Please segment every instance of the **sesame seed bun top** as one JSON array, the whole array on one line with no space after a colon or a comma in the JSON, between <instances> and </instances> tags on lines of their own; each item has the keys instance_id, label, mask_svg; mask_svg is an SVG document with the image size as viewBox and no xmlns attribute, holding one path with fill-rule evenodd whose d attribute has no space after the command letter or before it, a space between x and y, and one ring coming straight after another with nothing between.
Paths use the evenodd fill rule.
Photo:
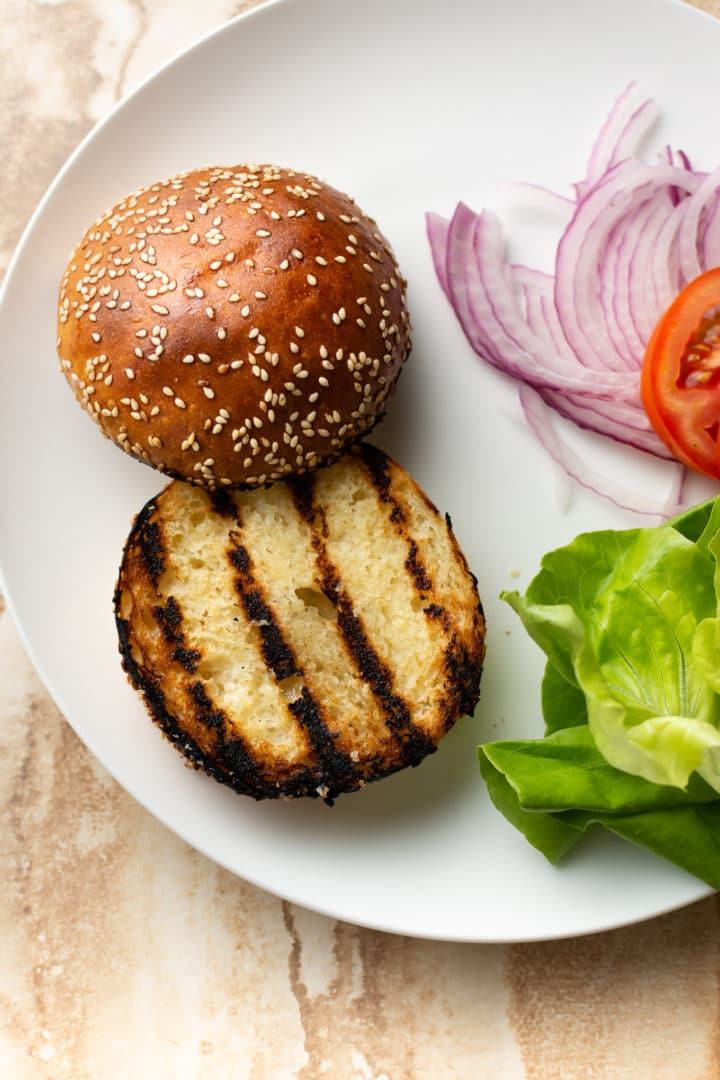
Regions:
<instances>
[{"instance_id":1,"label":"sesame seed bun top","mask_svg":"<svg viewBox=\"0 0 720 1080\"><path fill-rule=\"evenodd\" d=\"M376 226L351 199L313 177L275 166L245 164L189 171L135 192L98 219L88 230L70 259L59 293L58 351L63 371L80 402L107 436L128 453L167 474L209 487L261 485L332 461L381 418L411 346L404 283L390 248Z\"/></svg>"}]
</instances>

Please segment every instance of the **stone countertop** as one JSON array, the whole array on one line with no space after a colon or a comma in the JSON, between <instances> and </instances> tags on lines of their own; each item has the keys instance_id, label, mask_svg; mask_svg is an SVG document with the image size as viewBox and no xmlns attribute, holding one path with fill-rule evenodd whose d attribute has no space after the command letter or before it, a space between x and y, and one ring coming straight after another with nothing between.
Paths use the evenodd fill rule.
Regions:
<instances>
[{"instance_id":1,"label":"stone countertop","mask_svg":"<svg viewBox=\"0 0 720 1080\"><path fill-rule=\"evenodd\" d=\"M510 1080L636 1080L707 1080L720 1076L720 910L716 897L632 928L569 941L505 946L460 945L420 941L361 929L301 910L237 879L197 853L152 818L111 779L75 736L43 689L0 598L0 796L4 820L0 853L0 1075L8 1080L148 1077L247 1080L469 1080L476 1077ZM0 273L5 270L20 233L51 178L86 131L149 71L253 2L165 0L3 0L0 36L0 136L4 161L0 184ZM718 0L698 0L697 6L720 16Z\"/></svg>"}]
</instances>

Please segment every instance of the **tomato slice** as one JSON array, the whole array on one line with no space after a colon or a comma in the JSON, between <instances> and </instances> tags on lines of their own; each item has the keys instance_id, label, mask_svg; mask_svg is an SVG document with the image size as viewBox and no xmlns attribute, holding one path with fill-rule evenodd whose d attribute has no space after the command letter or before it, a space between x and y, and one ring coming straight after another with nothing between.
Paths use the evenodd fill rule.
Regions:
<instances>
[{"instance_id":1,"label":"tomato slice","mask_svg":"<svg viewBox=\"0 0 720 1080\"><path fill-rule=\"evenodd\" d=\"M703 274L689 283L673 302L659 321L647 346L641 376L641 394L643 405L656 432L678 460L690 467L714 478L720 479L720 267Z\"/></svg>"}]
</instances>

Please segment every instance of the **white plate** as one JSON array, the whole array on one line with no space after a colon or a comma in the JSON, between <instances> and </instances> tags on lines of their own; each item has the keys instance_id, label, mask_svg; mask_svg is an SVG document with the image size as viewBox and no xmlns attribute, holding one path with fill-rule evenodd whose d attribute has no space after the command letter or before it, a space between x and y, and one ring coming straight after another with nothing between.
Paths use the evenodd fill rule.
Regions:
<instances>
[{"instance_id":1,"label":"white plate","mask_svg":"<svg viewBox=\"0 0 720 1080\"><path fill-rule=\"evenodd\" d=\"M709 890L690 876L633 847L599 835L560 869L553 869L492 809L478 773L474 748L479 740L540 733L540 656L497 594L502 587L526 585L544 551L569 540L581 529L631 524L632 517L577 489L567 510L557 500L555 472L522 424L513 387L474 358L437 286L424 233L425 209L448 213L460 197L475 206L508 201L499 181L528 178L560 188L581 175L589 146L614 96L633 78L662 104L665 118L655 138L683 146L698 165L716 166L719 154L702 105L720 92L720 24L667 0L602 0L590 8L573 0L400 0L339 4L334 0L285 0L234 21L163 69L100 125L73 156L44 199L20 246L5 285L0 316L3 359L0 374L0 548L7 594L37 668L76 732L124 787L185 840L244 878L295 902L345 920L412 935L471 941L506 941L580 934L638 920L703 897ZM416 346L377 441L404 463L453 521L483 593L490 629L481 705L421 767L385 780L328 808L320 802L255 804L188 770L149 721L120 669L111 606L117 564L132 516L164 481L105 442L78 408L56 367L55 295L66 257L92 218L133 188L182 168L240 160L272 160L313 171L353 194L387 232L409 282ZM629 482L646 483L626 454L607 463ZM527 229L528 250L542 251L543 238Z\"/></svg>"}]
</instances>

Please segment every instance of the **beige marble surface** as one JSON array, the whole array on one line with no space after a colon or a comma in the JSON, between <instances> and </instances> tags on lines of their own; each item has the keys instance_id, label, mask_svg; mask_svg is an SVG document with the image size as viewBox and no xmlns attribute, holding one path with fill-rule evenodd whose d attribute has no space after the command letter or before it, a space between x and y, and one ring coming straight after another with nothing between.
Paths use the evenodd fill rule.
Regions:
<instances>
[{"instance_id":1,"label":"beige marble surface","mask_svg":"<svg viewBox=\"0 0 720 1080\"><path fill-rule=\"evenodd\" d=\"M242 1080L469 1080L476 1077L506 1080L636 1080L707 1080L720 1076L720 909L716 898L631 929L566 942L511 946L468 946L418 941L366 931L300 910L238 880L200 856L149 816L109 778L71 731L39 683L10 617L0 605L0 1078L190 1078ZM4 271L25 223L54 173L86 130L147 73L191 41L253 3L207 0L2 0L0 7L0 272ZM715 0L703 0L696 5L720 15Z\"/></svg>"}]
</instances>

